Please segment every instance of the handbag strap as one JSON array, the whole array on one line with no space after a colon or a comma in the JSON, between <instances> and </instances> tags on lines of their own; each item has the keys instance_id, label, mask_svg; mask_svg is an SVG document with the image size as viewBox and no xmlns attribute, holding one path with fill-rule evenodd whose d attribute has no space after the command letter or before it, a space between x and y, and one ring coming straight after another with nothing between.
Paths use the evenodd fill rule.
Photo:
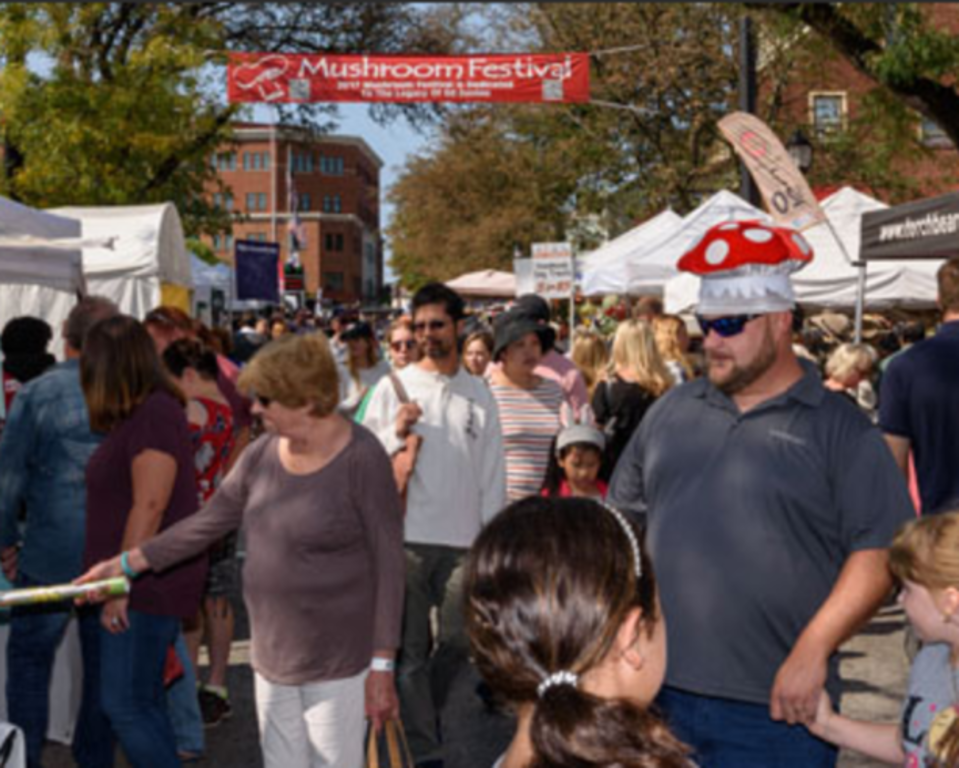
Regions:
<instances>
[{"instance_id":1,"label":"handbag strap","mask_svg":"<svg viewBox=\"0 0 959 768\"><path fill-rule=\"evenodd\" d=\"M388 768L402 768L414 765L410 750L402 723L397 719L386 721L383 725L383 732L387 748ZM379 741L377 734L371 723L369 727L367 746L367 768L380 768Z\"/></svg>"},{"instance_id":2,"label":"handbag strap","mask_svg":"<svg viewBox=\"0 0 959 768\"><path fill-rule=\"evenodd\" d=\"M406 390L399 377L395 372L391 371L388 375L397 396L401 404L406 404L410 402L410 399Z\"/></svg>"}]
</instances>

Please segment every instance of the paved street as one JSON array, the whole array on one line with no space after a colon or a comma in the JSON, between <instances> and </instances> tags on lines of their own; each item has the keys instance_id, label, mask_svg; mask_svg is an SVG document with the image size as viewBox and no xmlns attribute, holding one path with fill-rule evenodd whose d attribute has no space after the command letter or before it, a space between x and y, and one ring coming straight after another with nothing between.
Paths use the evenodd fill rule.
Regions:
<instances>
[{"instance_id":1,"label":"paved street","mask_svg":"<svg viewBox=\"0 0 959 768\"><path fill-rule=\"evenodd\" d=\"M842 709L849 715L878 721L895 719L906 680L907 664L903 651L903 614L894 606L889 606L858 636L842 650L843 673L846 680ZM511 725L509 719L501 715L487 712L475 694L477 679L471 676L457 682L449 708L448 735L451 751L448 768L488 768L503 750L510 737ZM230 688L233 693L234 717L218 727L207 731L208 757L197 765L201 768L261 768L252 695L252 675L248 663L248 641L244 640L235 645L230 672ZM74 764L66 748L52 744L47 750L47 768L73 768ZM881 764L851 754L843 754L839 768L872 768ZM244 621L240 626L241 637L249 637Z\"/></svg>"}]
</instances>

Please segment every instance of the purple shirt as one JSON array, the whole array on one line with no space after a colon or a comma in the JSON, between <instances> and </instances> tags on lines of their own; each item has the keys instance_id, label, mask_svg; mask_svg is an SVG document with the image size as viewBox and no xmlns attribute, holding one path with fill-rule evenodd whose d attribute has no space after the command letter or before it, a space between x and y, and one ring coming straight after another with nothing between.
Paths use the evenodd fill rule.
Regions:
<instances>
[{"instance_id":1,"label":"purple shirt","mask_svg":"<svg viewBox=\"0 0 959 768\"><path fill-rule=\"evenodd\" d=\"M197 509L193 455L185 410L173 396L163 391L154 391L127 419L112 430L90 459L86 472L87 490L87 526L84 559L86 568L120 553L129 514L133 504L132 465L135 458L146 450L154 450L171 456L176 462L177 469L172 492L160 524L161 531L194 513ZM130 599L130 608L148 614L186 618L194 615L200 604L206 569L206 555L203 553L161 574L145 574L134 583Z\"/></svg>"}]
</instances>

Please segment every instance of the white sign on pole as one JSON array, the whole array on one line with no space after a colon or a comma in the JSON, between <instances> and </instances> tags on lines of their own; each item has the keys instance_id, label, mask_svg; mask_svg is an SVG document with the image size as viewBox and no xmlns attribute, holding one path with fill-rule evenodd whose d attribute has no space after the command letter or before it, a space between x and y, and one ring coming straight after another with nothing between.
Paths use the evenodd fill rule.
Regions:
<instances>
[{"instance_id":1,"label":"white sign on pole","mask_svg":"<svg viewBox=\"0 0 959 768\"><path fill-rule=\"evenodd\" d=\"M572 244L565 242L558 243L532 243L532 260L534 292L547 299L561 299L570 297L573 288L574 274Z\"/></svg>"}]
</instances>

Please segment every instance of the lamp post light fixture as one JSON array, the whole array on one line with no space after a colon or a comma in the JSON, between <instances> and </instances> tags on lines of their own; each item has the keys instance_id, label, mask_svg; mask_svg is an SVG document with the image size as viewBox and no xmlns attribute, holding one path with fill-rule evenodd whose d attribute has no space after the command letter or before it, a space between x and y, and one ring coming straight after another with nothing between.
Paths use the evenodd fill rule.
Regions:
<instances>
[{"instance_id":1,"label":"lamp post light fixture","mask_svg":"<svg viewBox=\"0 0 959 768\"><path fill-rule=\"evenodd\" d=\"M803 174L806 174L812 166L813 158L813 147L801 130L796 130L791 137L786 145L786 149L792 160Z\"/></svg>"}]
</instances>

